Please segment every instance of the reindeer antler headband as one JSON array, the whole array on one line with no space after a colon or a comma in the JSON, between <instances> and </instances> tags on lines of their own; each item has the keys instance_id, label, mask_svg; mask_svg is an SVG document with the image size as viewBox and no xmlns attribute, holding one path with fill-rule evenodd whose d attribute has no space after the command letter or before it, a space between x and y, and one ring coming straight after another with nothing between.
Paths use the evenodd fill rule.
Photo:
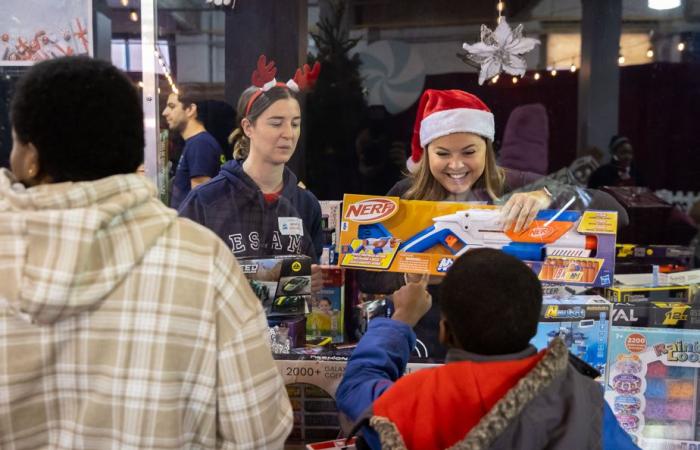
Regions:
<instances>
[{"instance_id":1,"label":"reindeer antler headband","mask_svg":"<svg viewBox=\"0 0 700 450\"><path fill-rule=\"evenodd\" d=\"M306 64L296 70L294 77L285 83L278 82L275 78L277 70L274 61L267 62L265 55L260 55L257 62L257 68L253 73L251 78L252 84L259 88L251 97L246 106L245 112L245 116L248 115L253 104L263 93L274 87L285 87L295 92L306 91L312 89L315 84L320 72L321 65L318 61L314 63L313 68Z\"/></svg>"}]
</instances>

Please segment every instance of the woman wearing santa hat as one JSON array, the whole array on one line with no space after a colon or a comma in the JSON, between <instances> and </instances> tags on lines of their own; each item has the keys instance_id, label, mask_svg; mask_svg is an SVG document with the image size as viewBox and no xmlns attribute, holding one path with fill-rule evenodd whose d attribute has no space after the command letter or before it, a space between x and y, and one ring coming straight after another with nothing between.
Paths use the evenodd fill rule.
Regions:
<instances>
[{"instance_id":1,"label":"woman wearing santa hat","mask_svg":"<svg viewBox=\"0 0 700 450\"><path fill-rule=\"evenodd\" d=\"M488 107L476 96L460 90L437 90L427 89L420 99L412 140L412 154L407 163L410 175L396 184L386 195L413 200L484 202L491 203L502 203L502 197L539 179L542 175L497 167L493 144L495 131L494 116ZM559 207L570 199L569 191L554 198L548 189L544 187L536 190L512 193L502 208L501 222L504 229L513 229L518 232L530 225L541 209ZM412 280L415 275L363 272L358 278L360 289L367 293L390 294L401 287L406 280ZM418 338L426 348L428 356L441 358L445 351L438 342L439 311L434 300L433 307L414 328ZM619 211L619 224L627 224L626 211L609 194L590 190L582 193L586 197L585 206L592 209ZM438 292L434 287L428 287L436 301ZM440 279L433 279L432 283L437 284Z\"/></svg>"}]
</instances>

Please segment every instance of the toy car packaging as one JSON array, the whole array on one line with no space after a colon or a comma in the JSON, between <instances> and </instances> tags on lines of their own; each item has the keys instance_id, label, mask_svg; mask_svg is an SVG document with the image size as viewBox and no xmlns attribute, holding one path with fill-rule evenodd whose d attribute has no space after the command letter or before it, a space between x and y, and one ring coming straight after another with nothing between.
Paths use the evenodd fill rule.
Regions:
<instances>
[{"instance_id":1,"label":"toy car packaging","mask_svg":"<svg viewBox=\"0 0 700 450\"><path fill-rule=\"evenodd\" d=\"M559 337L564 341L571 353L584 361L604 375L607 361L607 348L611 309L611 304L602 297L595 295L581 295L562 299L550 297L544 297L537 332L530 342L539 350L547 348L552 339Z\"/></svg>"},{"instance_id":2,"label":"toy car packaging","mask_svg":"<svg viewBox=\"0 0 700 450\"><path fill-rule=\"evenodd\" d=\"M572 285L609 286L613 278L615 241L617 225L617 213L604 211L579 211L541 210L532 225L521 232L503 231L500 222L500 210L497 206L452 202L438 202L400 199L396 197L382 197L346 194L344 198L340 240L340 265L349 268L444 275L457 257L471 249L485 247L496 248L520 258L532 268L543 282Z\"/></svg>"},{"instance_id":3,"label":"toy car packaging","mask_svg":"<svg viewBox=\"0 0 700 450\"><path fill-rule=\"evenodd\" d=\"M608 366L609 372L605 398L621 425L633 438L642 449L687 449L700 448L700 422L696 409L700 396L700 324L684 320L682 316L689 314L689 304L678 304L685 312L673 319L671 310L669 327L683 326L683 328L669 328L656 324L654 328L615 326L618 321L613 320Z\"/></svg>"},{"instance_id":4,"label":"toy car packaging","mask_svg":"<svg viewBox=\"0 0 700 450\"><path fill-rule=\"evenodd\" d=\"M238 260L244 273L248 279L252 289L261 301L268 317L299 315L310 313L311 289L311 259L307 256L288 256L284 255L266 258L239 258Z\"/></svg>"}]
</instances>

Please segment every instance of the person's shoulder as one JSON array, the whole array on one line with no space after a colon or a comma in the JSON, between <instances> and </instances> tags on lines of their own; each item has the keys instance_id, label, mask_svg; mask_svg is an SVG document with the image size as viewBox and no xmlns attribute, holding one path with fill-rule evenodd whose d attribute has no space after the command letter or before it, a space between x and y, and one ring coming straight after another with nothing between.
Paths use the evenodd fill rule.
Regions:
<instances>
[{"instance_id":1,"label":"person's shoulder","mask_svg":"<svg viewBox=\"0 0 700 450\"><path fill-rule=\"evenodd\" d=\"M502 168L504 172L506 186L512 189L517 189L532 183L544 177L544 175L539 174L532 172L524 171L516 169Z\"/></svg>"},{"instance_id":2,"label":"person's shoulder","mask_svg":"<svg viewBox=\"0 0 700 450\"><path fill-rule=\"evenodd\" d=\"M409 190L412 185L412 179L409 177L405 177L394 184L394 186L388 191L387 196L396 196L401 197Z\"/></svg>"},{"instance_id":3,"label":"person's shoulder","mask_svg":"<svg viewBox=\"0 0 700 450\"><path fill-rule=\"evenodd\" d=\"M187 144L197 147L210 147L218 149L221 147L218 142L212 134L206 130L193 136L187 140Z\"/></svg>"},{"instance_id":4,"label":"person's shoulder","mask_svg":"<svg viewBox=\"0 0 700 450\"><path fill-rule=\"evenodd\" d=\"M214 204L220 201L230 201L229 194L234 189L232 185L224 175L220 174L203 184L198 186L189 193L187 200L188 202L193 201L203 205L209 205Z\"/></svg>"}]
</instances>

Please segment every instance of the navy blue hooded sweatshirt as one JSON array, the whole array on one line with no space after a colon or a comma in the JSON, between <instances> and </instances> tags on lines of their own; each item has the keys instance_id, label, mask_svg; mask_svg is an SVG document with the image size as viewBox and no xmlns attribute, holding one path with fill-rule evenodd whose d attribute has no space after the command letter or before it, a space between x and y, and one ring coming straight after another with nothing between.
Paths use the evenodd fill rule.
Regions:
<instances>
[{"instance_id":1,"label":"navy blue hooded sweatshirt","mask_svg":"<svg viewBox=\"0 0 700 450\"><path fill-rule=\"evenodd\" d=\"M308 254L316 263L322 250L322 236L321 213L319 202L312 193L298 186L296 176L285 166L283 178L283 187L279 199L271 204L266 203L262 192L253 180L245 173L241 165L234 159L224 165L218 175L208 182L192 190L179 208L179 214L203 225L218 235L231 249L236 257L261 257L290 254Z\"/></svg>"}]
</instances>

